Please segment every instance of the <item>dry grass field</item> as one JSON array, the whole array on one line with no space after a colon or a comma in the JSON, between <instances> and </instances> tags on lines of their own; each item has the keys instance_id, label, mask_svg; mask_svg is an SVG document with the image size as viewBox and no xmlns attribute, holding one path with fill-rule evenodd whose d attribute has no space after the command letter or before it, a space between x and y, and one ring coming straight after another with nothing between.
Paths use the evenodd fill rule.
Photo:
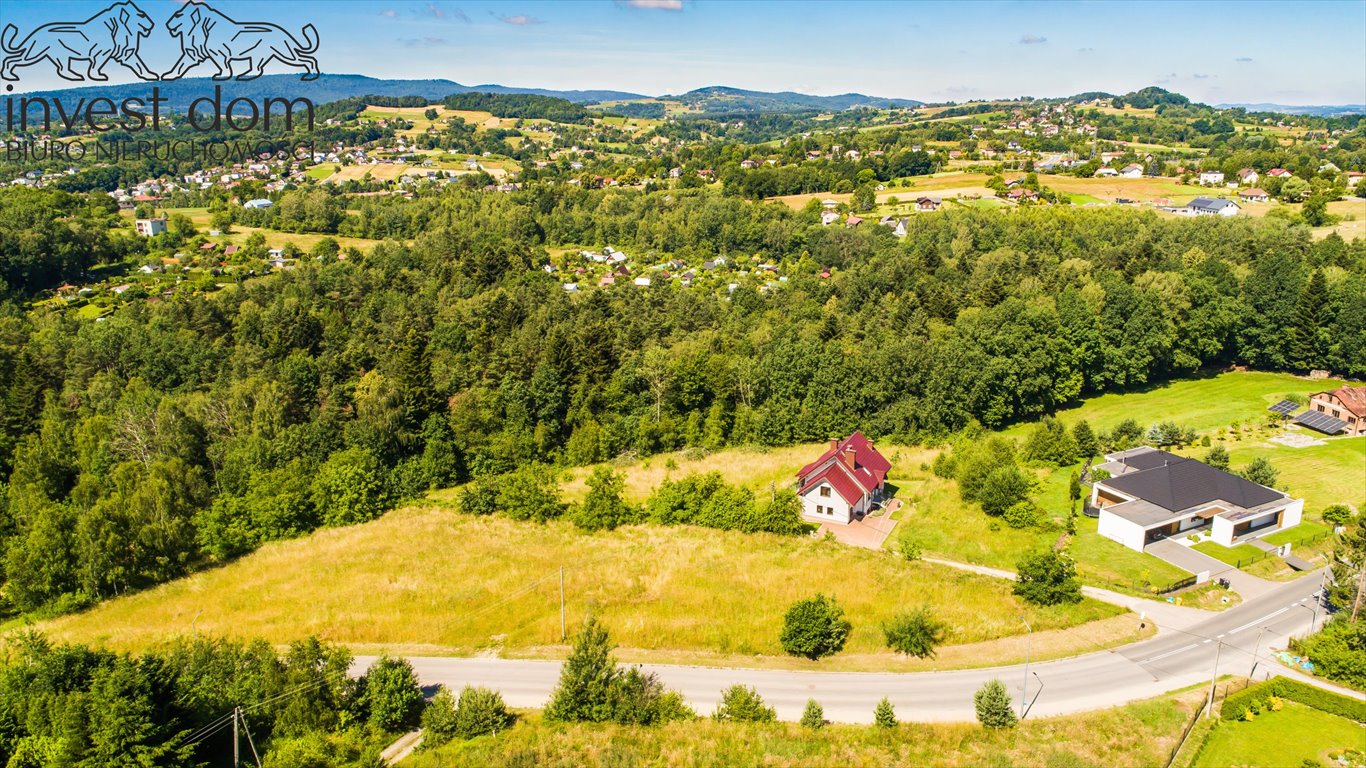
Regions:
<instances>
[{"instance_id":1,"label":"dry grass field","mask_svg":"<svg viewBox=\"0 0 1366 768\"><path fill-rule=\"evenodd\" d=\"M190 631L284 643L311 635L360 649L386 649L408 653L499 653L510 656L561 657L558 568L565 566L568 624L579 624L591 610L603 618L627 660L834 669L924 669L1006 663L1024 657L1022 614L1034 625L1033 658L1062 657L1131 641L1142 636L1135 616L1091 599L1070 607L1033 608L1012 595L1010 582L811 538L745 534L684 527L637 526L599 534L584 534L565 521L547 525L462 515L444 504L428 503L401 509L364 525L324 530L298 540L271 544L236 562L38 626L53 638L96 642L120 649L138 648ZM778 641L783 614L792 602L822 590L837 597L854 626L846 651L818 664L784 656ZM951 627L948 644L935 661L907 661L885 651L879 625L900 609L929 604Z\"/></svg>"},{"instance_id":2,"label":"dry grass field","mask_svg":"<svg viewBox=\"0 0 1366 768\"><path fill-rule=\"evenodd\" d=\"M515 725L503 733L416 754L403 764L412 768L468 768L517 764L583 768L634 766L638 768L712 768L716 766L763 766L767 768L928 768L938 766L1022 766L1135 768L1164 765L1190 717L1202 702L1203 690L1132 703L1116 708L1054 718L1028 718L1016 729L990 730L974 724L900 723L895 729L833 724L816 731L791 723L766 724L722 723L706 720L653 727L545 724L538 713L523 712Z\"/></svg>"},{"instance_id":3,"label":"dry grass field","mask_svg":"<svg viewBox=\"0 0 1366 768\"><path fill-rule=\"evenodd\" d=\"M353 247L365 252L381 241L371 239L311 233L290 233L234 224L231 233L212 238L212 242L243 244L253 232L260 232L264 237L268 248L283 248L287 243L291 243L306 251L325 238L331 237L343 248ZM211 215L206 208L158 208L158 213L163 212L169 215L183 214L189 217L199 232L205 234L209 231ZM132 210L119 212L124 218L132 219L134 214Z\"/></svg>"}]
</instances>

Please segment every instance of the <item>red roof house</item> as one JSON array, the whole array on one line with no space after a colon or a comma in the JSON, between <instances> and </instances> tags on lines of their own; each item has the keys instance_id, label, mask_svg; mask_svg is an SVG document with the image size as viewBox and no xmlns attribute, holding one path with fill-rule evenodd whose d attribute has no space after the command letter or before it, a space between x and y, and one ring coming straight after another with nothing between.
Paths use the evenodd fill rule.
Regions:
<instances>
[{"instance_id":1,"label":"red roof house","mask_svg":"<svg viewBox=\"0 0 1366 768\"><path fill-rule=\"evenodd\" d=\"M856 432L843 440L832 440L829 448L817 459L797 472L798 493L803 505L803 516L810 520L846 525L862 517L877 503L881 501L887 473L890 469L890 463L861 432Z\"/></svg>"}]
</instances>

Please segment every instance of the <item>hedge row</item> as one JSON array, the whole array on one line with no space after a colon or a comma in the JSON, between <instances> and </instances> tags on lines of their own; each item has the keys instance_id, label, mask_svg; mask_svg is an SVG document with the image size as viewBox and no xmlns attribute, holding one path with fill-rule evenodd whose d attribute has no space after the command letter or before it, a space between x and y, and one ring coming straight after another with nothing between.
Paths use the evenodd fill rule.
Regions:
<instances>
[{"instance_id":1,"label":"hedge row","mask_svg":"<svg viewBox=\"0 0 1366 768\"><path fill-rule=\"evenodd\" d=\"M1278 676L1264 683L1255 685L1227 697L1222 705L1221 718L1225 720L1239 720L1255 701L1264 703L1272 695L1295 701L1318 710L1350 719L1360 723L1366 723L1366 702L1339 695L1298 681Z\"/></svg>"}]
</instances>

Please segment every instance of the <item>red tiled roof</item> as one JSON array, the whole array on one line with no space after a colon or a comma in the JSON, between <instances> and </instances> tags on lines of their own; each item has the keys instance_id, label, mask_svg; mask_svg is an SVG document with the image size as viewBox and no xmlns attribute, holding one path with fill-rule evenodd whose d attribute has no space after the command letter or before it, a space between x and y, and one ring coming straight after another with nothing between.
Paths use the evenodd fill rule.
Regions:
<instances>
[{"instance_id":1,"label":"red tiled roof","mask_svg":"<svg viewBox=\"0 0 1366 768\"><path fill-rule=\"evenodd\" d=\"M873 446L861 432L856 432L825 451L820 458L802 468L797 475L801 486L799 493L804 493L820 481L829 482L850 505L856 503L863 495L881 487L891 464ZM840 457L850 450L854 457L854 466L851 470Z\"/></svg>"},{"instance_id":2,"label":"red tiled roof","mask_svg":"<svg viewBox=\"0 0 1366 768\"><path fill-rule=\"evenodd\" d=\"M1366 417L1366 387L1349 387L1345 386L1333 391L1318 394L1327 394L1335 396L1344 406L1348 410L1358 417Z\"/></svg>"}]
</instances>

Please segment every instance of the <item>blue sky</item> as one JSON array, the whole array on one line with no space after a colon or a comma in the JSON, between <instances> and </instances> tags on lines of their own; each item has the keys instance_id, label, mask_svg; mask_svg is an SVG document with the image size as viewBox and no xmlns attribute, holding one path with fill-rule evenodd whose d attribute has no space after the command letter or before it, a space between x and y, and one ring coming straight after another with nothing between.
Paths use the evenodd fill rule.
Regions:
<instances>
[{"instance_id":1,"label":"blue sky","mask_svg":"<svg viewBox=\"0 0 1366 768\"><path fill-rule=\"evenodd\" d=\"M580 0L477 2L446 0L218 0L213 5L239 20L276 22L293 31L313 22L323 39L318 55L324 71L392 78L446 78L470 85L485 83L561 89L615 89L657 95L717 84L762 90L791 90L824 95L851 91L934 101L1026 95L1061 96L1091 90L1119 92L1156 84L1205 102L1366 103L1366 2L1175 1L956 2L697 0ZM108 4L83 0L0 0L0 21L18 26L20 40L39 23L85 19ZM181 0L136 0L159 25L144 44L144 59L157 72L169 69L178 51L162 26ZM49 64L20 69L19 91L63 85ZM107 71L115 80L132 78L115 64Z\"/></svg>"}]
</instances>

